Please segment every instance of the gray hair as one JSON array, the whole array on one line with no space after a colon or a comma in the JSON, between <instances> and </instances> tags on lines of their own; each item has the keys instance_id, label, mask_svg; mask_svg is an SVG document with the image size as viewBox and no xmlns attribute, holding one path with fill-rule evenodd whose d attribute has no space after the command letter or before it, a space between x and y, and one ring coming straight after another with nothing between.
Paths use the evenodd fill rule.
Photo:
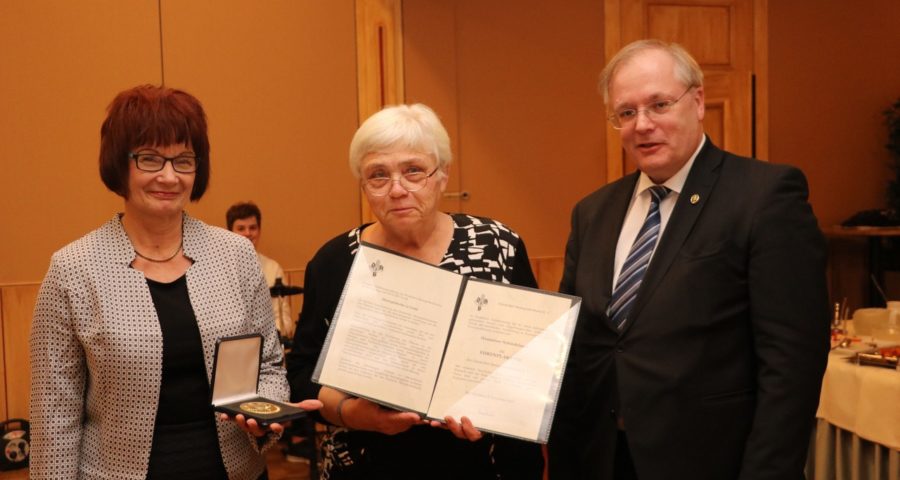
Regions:
<instances>
[{"instance_id":1,"label":"gray hair","mask_svg":"<svg viewBox=\"0 0 900 480\"><path fill-rule=\"evenodd\" d=\"M437 166L444 171L452 161L449 135L433 110L422 104L388 106L365 120L356 132L350 144L349 153L349 164L352 172L358 179L361 175L361 162L366 155L375 152L398 148L406 149L431 155L437 160Z\"/></svg>"},{"instance_id":2,"label":"gray hair","mask_svg":"<svg viewBox=\"0 0 900 480\"><path fill-rule=\"evenodd\" d=\"M619 67L626 63L640 53L650 50L660 50L669 54L675 62L675 77L686 86L703 87L703 72L694 58L681 46L675 43L668 43L654 39L637 40L629 44L616 53L600 74L599 89L603 95L605 104L609 104L609 85Z\"/></svg>"}]
</instances>

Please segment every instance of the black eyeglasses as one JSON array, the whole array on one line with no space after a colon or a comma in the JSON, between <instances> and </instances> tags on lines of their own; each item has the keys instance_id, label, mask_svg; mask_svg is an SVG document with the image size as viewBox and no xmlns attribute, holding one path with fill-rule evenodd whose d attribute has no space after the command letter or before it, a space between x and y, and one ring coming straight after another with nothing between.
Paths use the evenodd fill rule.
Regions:
<instances>
[{"instance_id":1,"label":"black eyeglasses","mask_svg":"<svg viewBox=\"0 0 900 480\"><path fill-rule=\"evenodd\" d=\"M608 119L615 129L621 129L632 126L636 121L640 113L644 112L649 118L653 120L668 113L676 103L682 99L694 86L689 86L677 99L671 100L658 100L646 105L642 108L629 108L619 110L608 116Z\"/></svg>"},{"instance_id":2,"label":"black eyeglasses","mask_svg":"<svg viewBox=\"0 0 900 480\"><path fill-rule=\"evenodd\" d=\"M179 173L194 173L197 169L197 157L190 154L183 154L173 157L166 157L155 153L145 152L130 152L127 157L134 160L137 168L142 171L151 172L157 172L162 170L165 166L166 162L171 162L174 170Z\"/></svg>"},{"instance_id":3,"label":"black eyeglasses","mask_svg":"<svg viewBox=\"0 0 900 480\"><path fill-rule=\"evenodd\" d=\"M402 188L409 192L413 192L418 191L425 187L429 178L439 171L439 167L436 167L432 172L427 174L423 171L411 172L403 174L396 179L388 176L379 176L368 178L363 181L365 187L372 195L379 196L383 196L388 194L394 182L398 182Z\"/></svg>"}]
</instances>

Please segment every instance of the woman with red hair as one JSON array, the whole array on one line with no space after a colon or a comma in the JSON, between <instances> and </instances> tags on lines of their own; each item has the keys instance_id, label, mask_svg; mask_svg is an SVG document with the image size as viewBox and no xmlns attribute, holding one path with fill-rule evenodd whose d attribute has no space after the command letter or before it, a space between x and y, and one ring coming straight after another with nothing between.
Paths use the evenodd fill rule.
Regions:
<instances>
[{"instance_id":1,"label":"woman with red hair","mask_svg":"<svg viewBox=\"0 0 900 480\"><path fill-rule=\"evenodd\" d=\"M99 228L56 252L41 287L33 319L30 348L32 444L30 475L32 479L93 478L129 478L254 479L266 477L263 451L276 441L282 426L263 431L252 421L218 422L210 404L210 377L217 338L258 332L265 338L258 386L260 395L277 400L289 398L281 347L275 326L269 295L253 246L246 239L220 228L209 226L185 213L187 203L201 199L209 183L210 163L206 117L199 100L184 91L147 85L124 91L113 100L101 129L100 176L107 187L124 199L124 209ZM301 403L300 407L317 408L318 401Z\"/></svg>"}]
</instances>

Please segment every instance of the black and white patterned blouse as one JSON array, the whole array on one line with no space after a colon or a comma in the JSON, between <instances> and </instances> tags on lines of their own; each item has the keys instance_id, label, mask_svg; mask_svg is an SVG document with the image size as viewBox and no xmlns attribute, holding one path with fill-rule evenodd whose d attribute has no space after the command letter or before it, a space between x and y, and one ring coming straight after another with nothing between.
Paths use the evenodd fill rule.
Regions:
<instances>
[{"instance_id":1,"label":"black and white patterned blouse","mask_svg":"<svg viewBox=\"0 0 900 480\"><path fill-rule=\"evenodd\" d=\"M41 287L34 313L30 341L31 382L31 456L30 477L34 479L145 479L159 398L162 366L162 333L144 273L129 267L136 255L117 215L104 225L55 253ZM200 332L208 379L211 372L216 340L222 337L259 332L265 337L259 389L261 395L280 400L288 398L288 388L282 365L283 354L274 323L270 297L252 244L242 237L185 215L183 220L184 254L194 262L185 274L189 294ZM221 453L230 479L256 479L266 466L256 441L231 422L216 422Z\"/></svg>"},{"instance_id":2,"label":"black and white patterned blouse","mask_svg":"<svg viewBox=\"0 0 900 480\"><path fill-rule=\"evenodd\" d=\"M449 432L427 426L417 426L403 433L389 436L373 432L351 431L330 426L323 449L324 461L323 478L334 480L353 478L379 479L384 478L400 479L413 478L478 480L483 479L541 479L543 462L538 444L487 435L481 441L472 443L457 439ZM321 248L307 266L304 288L304 301L292 351L288 354L287 363L293 399L316 398L321 387L309 381L360 241L360 232L369 225L363 225L331 240ZM483 279L531 287L537 287L523 242L517 234L501 223L490 219L461 214L453 214L454 229L452 241L439 264L441 268Z\"/></svg>"}]
</instances>

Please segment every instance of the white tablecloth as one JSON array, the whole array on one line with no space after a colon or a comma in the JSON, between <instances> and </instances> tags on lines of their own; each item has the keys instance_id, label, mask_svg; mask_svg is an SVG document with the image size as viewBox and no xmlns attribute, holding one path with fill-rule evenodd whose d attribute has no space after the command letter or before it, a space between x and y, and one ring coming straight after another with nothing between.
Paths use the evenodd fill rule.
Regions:
<instances>
[{"instance_id":1,"label":"white tablecloth","mask_svg":"<svg viewBox=\"0 0 900 480\"><path fill-rule=\"evenodd\" d=\"M862 438L888 447L900 451L900 371L879 367L857 365L845 359L846 355L834 353L829 356L827 369L824 377L817 417L844 430L854 433Z\"/></svg>"},{"instance_id":2,"label":"white tablecloth","mask_svg":"<svg viewBox=\"0 0 900 480\"><path fill-rule=\"evenodd\" d=\"M816 480L900 480L900 371L878 367L857 365L845 359L853 353L836 351L829 356L828 365L823 381L816 429L813 436L807 467L807 477Z\"/></svg>"}]
</instances>

